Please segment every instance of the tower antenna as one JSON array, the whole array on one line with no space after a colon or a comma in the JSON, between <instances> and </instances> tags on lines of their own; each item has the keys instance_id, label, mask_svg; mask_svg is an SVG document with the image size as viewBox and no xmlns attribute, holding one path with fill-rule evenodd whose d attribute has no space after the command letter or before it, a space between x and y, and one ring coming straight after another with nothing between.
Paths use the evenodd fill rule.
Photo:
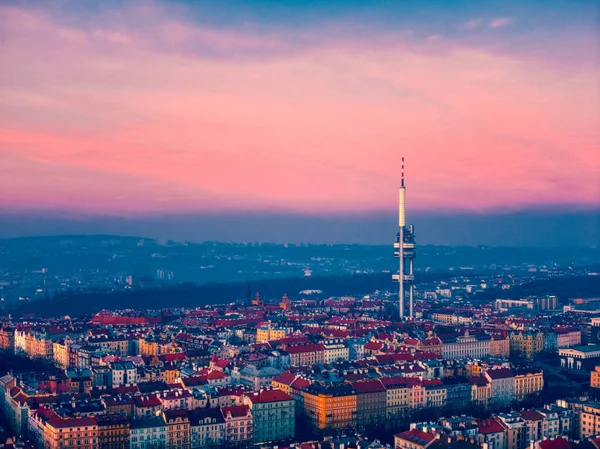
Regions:
<instances>
[{"instance_id":1,"label":"tower antenna","mask_svg":"<svg viewBox=\"0 0 600 449\"><path fill-rule=\"evenodd\" d=\"M404 157L402 157L402 162L401 179L401 186L404 187L405 178L404 161Z\"/></svg>"}]
</instances>

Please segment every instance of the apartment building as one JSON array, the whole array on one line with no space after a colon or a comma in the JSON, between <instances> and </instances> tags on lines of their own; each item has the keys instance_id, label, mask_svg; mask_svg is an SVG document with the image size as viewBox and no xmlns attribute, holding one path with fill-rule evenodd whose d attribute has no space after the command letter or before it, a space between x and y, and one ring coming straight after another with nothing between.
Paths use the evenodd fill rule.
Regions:
<instances>
[{"instance_id":1,"label":"apartment building","mask_svg":"<svg viewBox=\"0 0 600 449\"><path fill-rule=\"evenodd\" d=\"M333 340L329 340L324 343L324 359L325 363L331 363L349 360L349 349L343 340L339 339L335 339Z\"/></svg>"},{"instance_id":2,"label":"apartment building","mask_svg":"<svg viewBox=\"0 0 600 449\"><path fill-rule=\"evenodd\" d=\"M543 351L545 346L545 338L543 332L539 331L522 331L518 332L513 332L509 334L510 350L511 354L519 355L530 360L535 355Z\"/></svg>"},{"instance_id":3,"label":"apartment building","mask_svg":"<svg viewBox=\"0 0 600 449\"><path fill-rule=\"evenodd\" d=\"M127 416L120 414L107 414L95 416L96 418L98 429L98 444L100 449L129 449L130 441L130 422Z\"/></svg>"},{"instance_id":4,"label":"apartment building","mask_svg":"<svg viewBox=\"0 0 600 449\"><path fill-rule=\"evenodd\" d=\"M191 437L190 428L190 419L188 410L178 409L176 410L167 410L163 411L162 415L167 427L167 448L189 449L191 445L190 442Z\"/></svg>"},{"instance_id":5,"label":"apartment building","mask_svg":"<svg viewBox=\"0 0 600 449\"><path fill-rule=\"evenodd\" d=\"M490 402L498 404L507 404L511 402L515 399L515 386L514 375L510 369L506 368L498 368L496 369L492 369L485 371L484 376L491 385L491 391Z\"/></svg>"},{"instance_id":6,"label":"apartment building","mask_svg":"<svg viewBox=\"0 0 600 449\"><path fill-rule=\"evenodd\" d=\"M294 401L290 395L278 389L265 389L249 394L244 399L244 403L249 406L252 412L254 426L253 435L254 443L258 443L282 441L288 440L294 438L295 432L295 410Z\"/></svg>"},{"instance_id":7,"label":"apartment building","mask_svg":"<svg viewBox=\"0 0 600 449\"><path fill-rule=\"evenodd\" d=\"M442 336L441 339L443 343L443 350L442 354L445 359L482 358L490 355L490 337L485 334L470 335L468 329L463 336Z\"/></svg>"},{"instance_id":8,"label":"apartment building","mask_svg":"<svg viewBox=\"0 0 600 449\"><path fill-rule=\"evenodd\" d=\"M251 444L253 437L253 417L249 406L245 405L237 405L233 406L221 407L221 411L225 424L225 437L228 445L232 447L240 447Z\"/></svg>"},{"instance_id":9,"label":"apartment building","mask_svg":"<svg viewBox=\"0 0 600 449\"><path fill-rule=\"evenodd\" d=\"M514 389L515 399L521 401L532 395L539 394L543 389L544 385L543 372L541 371L536 373L526 372L518 373L520 372L515 372L514 383Z\"/></svg>"},{"instance_id":10,"label":"apartment building","mask_svg":"<svg viewBox=\"0 0 600 449\"><path fill-rule=\"evenodd\" d=\"M357 394L353 387L349 383L337 384L329 384L313 383L304 390L303 394L304 414L311 422L313 426L319 429L333 429L350 427L356 425L357 411Z\"/></svg>"},{"instance_id":11,"label":"apartment building","mask_svg":"<svg viewBox=\"0 0 600 449\"><path fill-rule=\"evenodd\" d=\"M130 449L150 449L167 448L167 425L162 415L157 416L153 416L142 419L137 419L132 421L130 427Z\"/></svg>"},{"instance_id":12,"label":"apartment building","mask_svg":"<svg viewBox=\"0 0 600 449\"><path fill-rule=\"evenodd\" d=\"M325 346L321 344L302 344L304 345L287 346L286 349L290 356L290 362L292 366L306 366L325 362Z\"/></svg>"},{"instance_id":13,"label":"apartment building","mask_svg":"<svg viewBox=\"0 0 600 449\"><path fill-rule=\"evenodd\" d=\"M385 420L386 414L386 404L387 400L386 389L384 385L380 379L375 379L371 380L362 380L353 382L352 385L356 392L357 400L357 406L356 421L358 426L370 426L380 424Z\"/></svg>"},{"instance_id":14,"label":"apartment building","mask_svg":"<svg viewBox=\"0 0 600 449\"><path fill-rule=\"evenodd\" d=\"M594 369L590 374L590 387L592 388L599 389L600 387L600 366L596 365Z\"/></svg>"},{"instance_id":15,"label":"apartment building","mask_svg":"<svg viewBox=\"0 0 600 449\"><path fill-rule=\"evenodd\" d=\"M273 340L278 340L283 338L287 335L291 333L292 329L285 327L275 326L270 323L258 326L256 332L256 342L259 343L265 342Z\"/></svg>"}]
</instances>

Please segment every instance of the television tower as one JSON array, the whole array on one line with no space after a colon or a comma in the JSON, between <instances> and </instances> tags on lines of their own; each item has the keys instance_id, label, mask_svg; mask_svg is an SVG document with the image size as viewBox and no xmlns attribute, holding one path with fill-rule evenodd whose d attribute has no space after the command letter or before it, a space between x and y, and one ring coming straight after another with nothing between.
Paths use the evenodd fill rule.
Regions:
<instances>
[{"instance_id":1,"label":"television tower","mask_svg":"<svg viewBox=\"0 0 600 449\"><path fill-rule=\"evenodd\" d=\"M405 308L404 304L406 296L406 289L409 293L409 318L414 318L413 301L413 285L414 281L413 266L413 262L416 255L415 250L416 246L414 238L414 225L406 225L405 206L406 195L404 169L404 157L402 157L402 168L401 185L399 191L399 227L394 246L395 252L395 257L399 257L399 273L393 275L393 279L399 283L399 315L401 320L405 318Z\"/></svg>"}]
</instances>

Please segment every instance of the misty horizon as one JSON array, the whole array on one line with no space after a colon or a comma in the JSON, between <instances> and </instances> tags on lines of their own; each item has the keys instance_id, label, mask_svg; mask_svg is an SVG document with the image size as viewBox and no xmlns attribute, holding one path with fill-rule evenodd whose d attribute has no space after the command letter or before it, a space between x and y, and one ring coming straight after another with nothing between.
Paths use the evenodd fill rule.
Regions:
<instances>
[{"instance_id":1,"label":"misty horizon","mask_svg":"<svg viewBox=\"0 0 600 449\"><path fill-rule=\"evenodd\" d=\"M120 216L116 215L64 213L45 211L12 212L0 210L0 238L70 235L90 235L99 234L142 237L163 240L203 242L208 241L233 242L363 244L383 245L392 242L397 228L396 211L380 211L356 213L309 214L269 211L238 211ZM475 246L479 245L529 247L598 247L600 243L600 209L564 208L560 212L541 208L511 212L496 211L487 213L416 211L409 216L408 222L415 225L419 244Z\"/></svg>"}]
</instances>

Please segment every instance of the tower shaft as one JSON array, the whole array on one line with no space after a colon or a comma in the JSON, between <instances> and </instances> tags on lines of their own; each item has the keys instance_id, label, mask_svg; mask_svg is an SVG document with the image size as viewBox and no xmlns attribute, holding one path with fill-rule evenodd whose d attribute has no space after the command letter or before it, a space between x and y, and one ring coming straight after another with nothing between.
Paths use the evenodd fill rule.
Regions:
<instances>
[{"instance_id":1,"label":"tower shaft","mask_svg":"<svg viewBox=\"0 0 600 449\"><path fill-rule=\"evenodd\" d=\"M413 297L413 284L414 280L413 263L415 256L414 225L406 225L406 215L405 211L406 201L406 192L404 174L404 158L402 158L402 172L401 185L399 189L398 230L395 246L395 256L399 258L399 268L398 275L394 275L393 279L398 281L399 285L399 313L400 319L404 319L405 315L405 308L406 290L408 290L409 296L409 318L414 318Z\"/></svg>"}]
</instances>

